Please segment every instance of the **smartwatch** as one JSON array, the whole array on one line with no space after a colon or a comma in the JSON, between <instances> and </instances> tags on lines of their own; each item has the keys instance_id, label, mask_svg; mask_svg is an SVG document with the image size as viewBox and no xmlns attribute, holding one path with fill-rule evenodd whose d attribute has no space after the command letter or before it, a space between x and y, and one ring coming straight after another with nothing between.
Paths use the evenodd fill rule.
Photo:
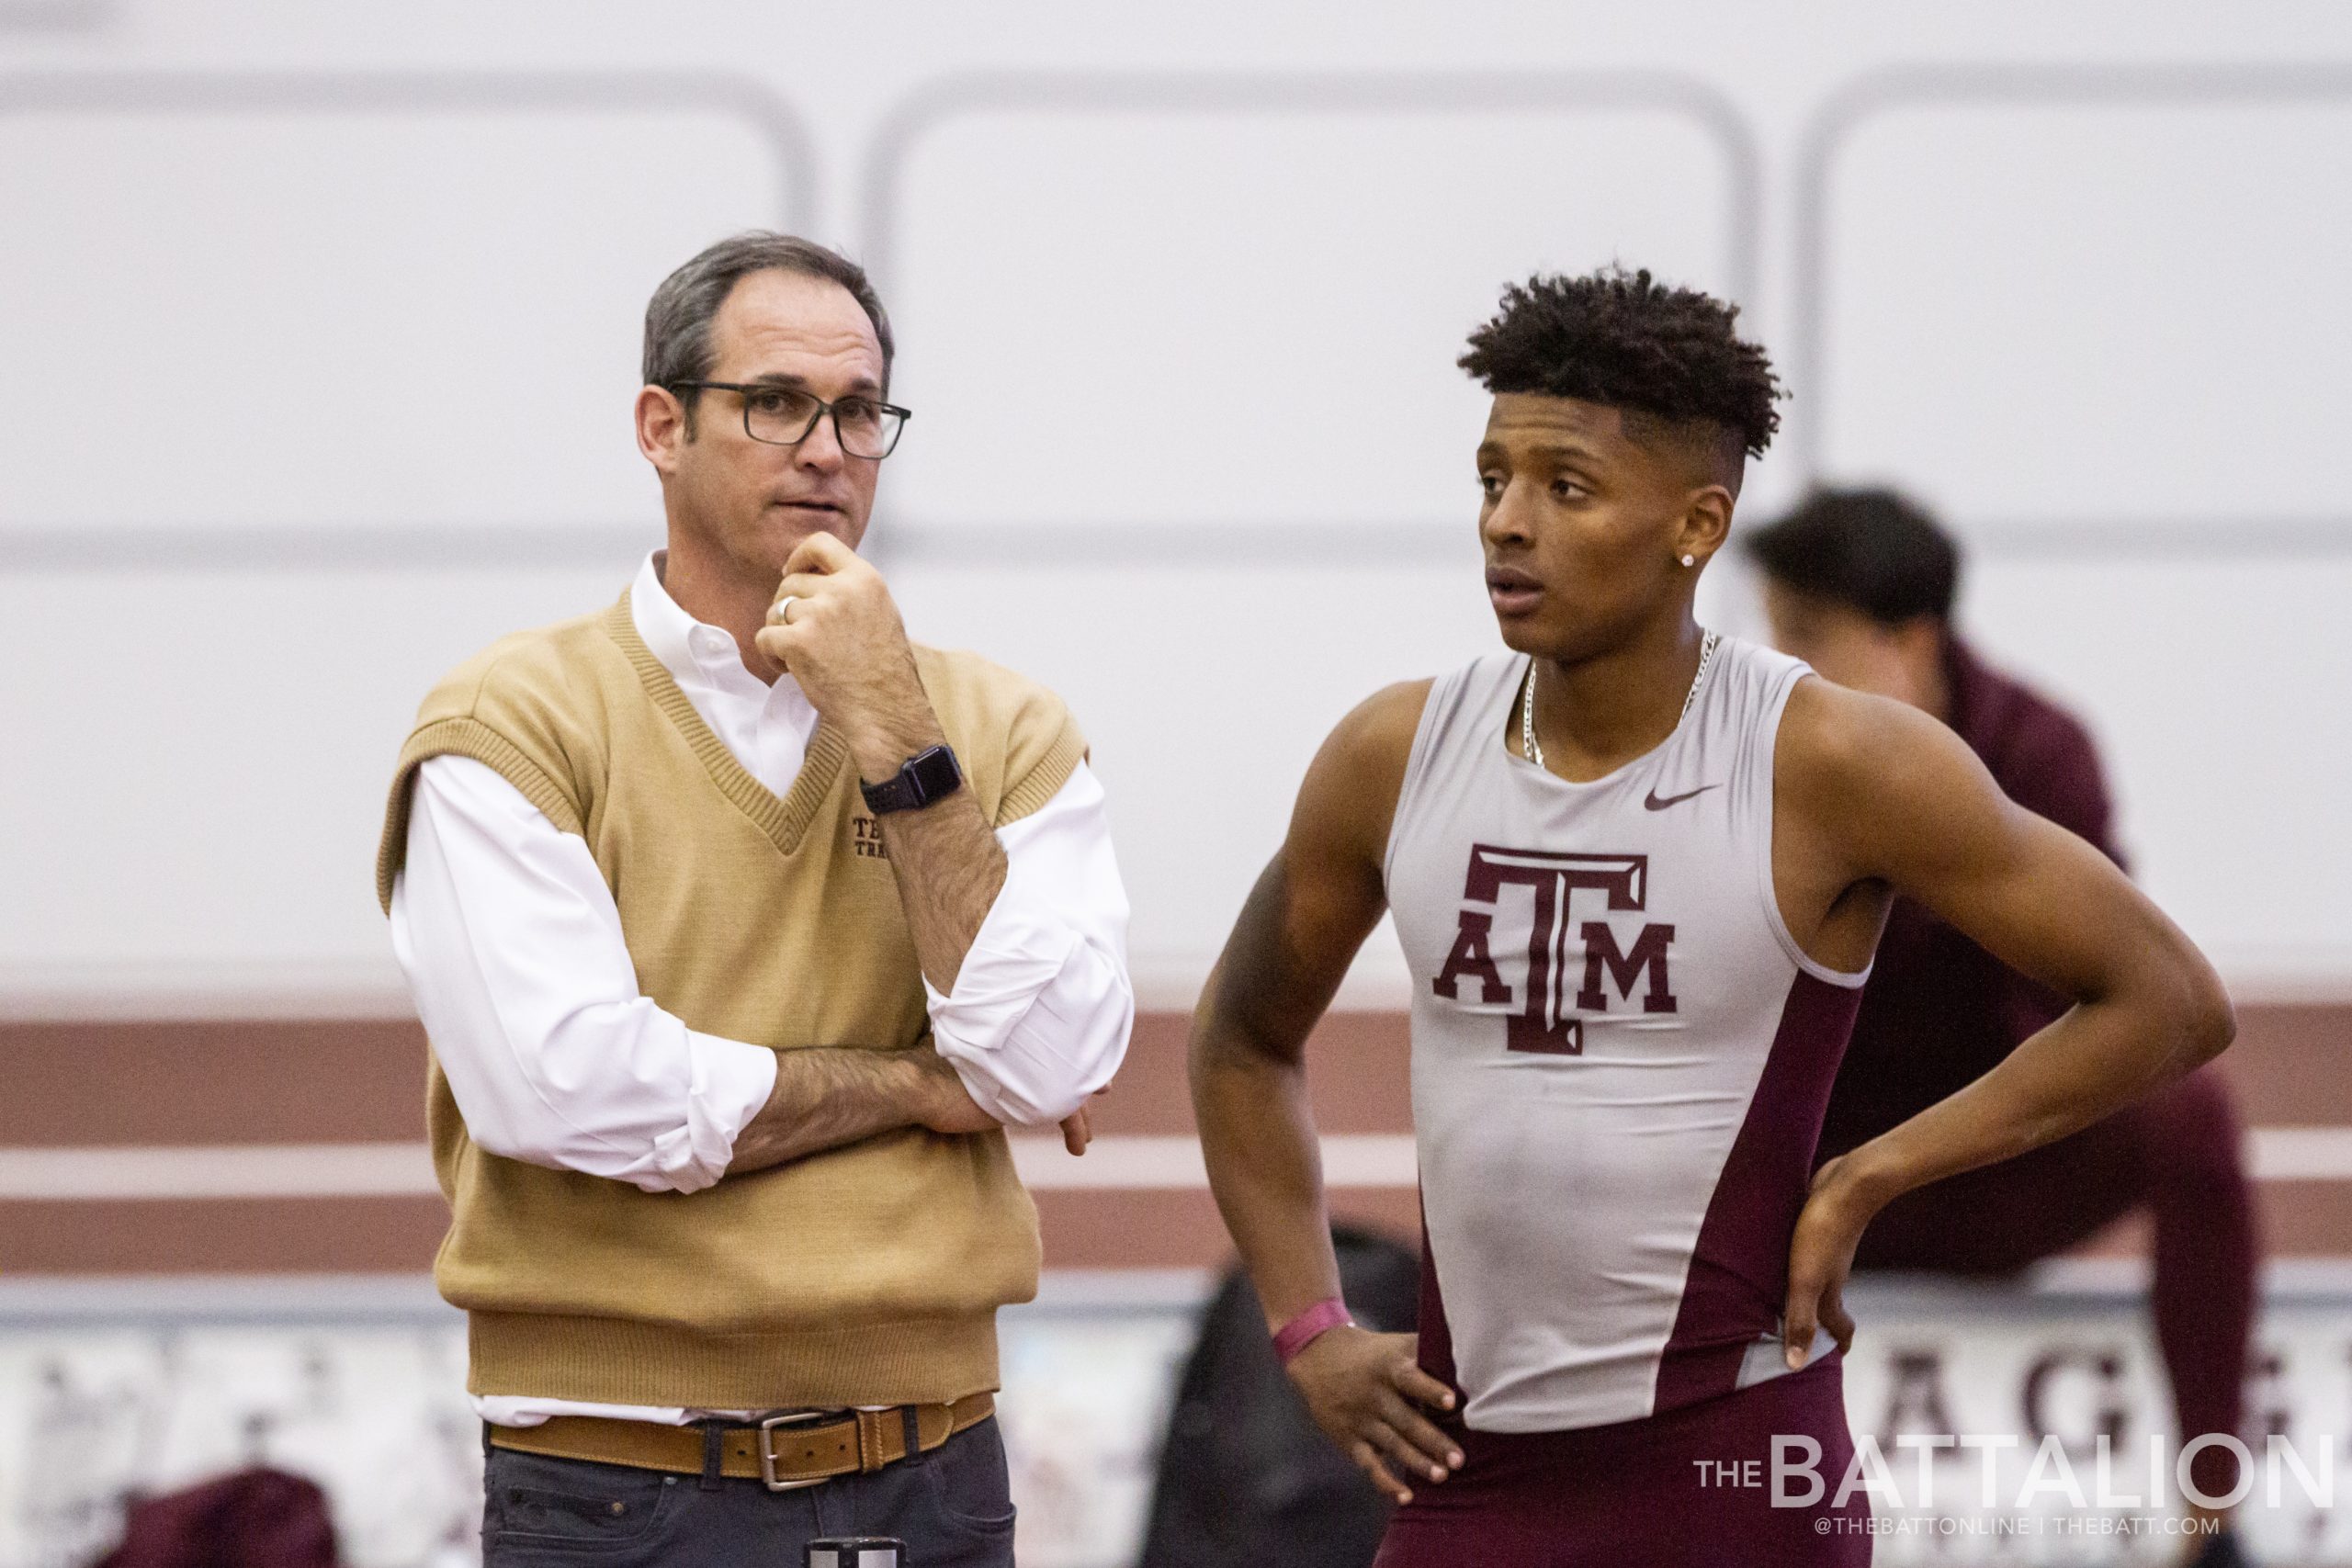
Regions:
<instances>
[{"instance_id":1,"label":"smartwatch","mask_svg":"<svg viewBox=\"0 0 2352 1568\"><path fill-rule=\"evenodd\" d=\"M867 807L877 816L923 807L956 792L964 784L960 767L951 749L944 744L930 747L906 761L895 775L878 784L860 781L860 789Z\"/></svg>"}]
</instances>

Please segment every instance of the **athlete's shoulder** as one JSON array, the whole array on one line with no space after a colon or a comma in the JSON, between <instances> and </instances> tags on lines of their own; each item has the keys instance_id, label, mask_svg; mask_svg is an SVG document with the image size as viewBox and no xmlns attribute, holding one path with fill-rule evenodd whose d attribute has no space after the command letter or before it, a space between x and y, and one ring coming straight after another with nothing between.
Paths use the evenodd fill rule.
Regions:
<instances>
[{"instance_id":1,"label":"athlete's shoulder","mask_svg":"<svg viewBox=\"0 0 2352 1568\"><path fill-rule=\"evenodd\" d=\"M1778 771L1786 779L1792 771L1832 779L1869 770L1875 764L1898 763L1905 755L1954 739L1944 725L1906 703L1840 686L1804 668L1799 671L1783 712L1777 744Z\"/></svg>"},{"instance_id":2,"label":"athlete's shoulder","mask_svg":"<svg viewBox=\"0 0 2352 1568\"><path fill-rule=\"evenodd\" d=\"M1293 846L1316 842L1376 867L1402 789L1421 716L1436 681L1423 678L1385 686L1360 703L1339 721L1322 742L1301 785L1290 831Z\"/></svg>"},{"instance_id":3,"label":"athlete's shoulder","mask_svg":"<svg viewBox=\"0 0 2352 1568\"><path fill-rule=\"evenodd\" d=\"M1438 678L1427 677L1388 684L1360 703L1335 725L1326 747L1338 750L1358 765L1392 763L1401 773L1409 753L1425 708Z\"/></svg>"},{"instance_id":4,"label":"athlete's shoulder","mask_svg":"<svg viewBox=\"0 0 2352 1568\"><path fill-rule=\"evenodd\" d=\"M1974 752L1942 722L1904 702L1843 688L1806 671L1791 692L1775 744L1776 800L1849 837L1919 829L1944 813L1965 810L2000 794Z\"/></svg>"},{"instance_id":5,"label":"athlete's shoulder","mask_svg":"<svg viewBox=\"0 0 2352 1568\"><path fill-rule=\"evenodd\" d=\"M1506 651L1486 655L1440 675L1403 682L1384 688L1356 706L1335 728L1326 749L1343 748L1358 762L1392 764L1400 776L1409 762L1416 739L1425 724L1439 737L1455 726L1455 722L1510 700L1524 672L1525 656Z\"/></svg>"}]
</instances>

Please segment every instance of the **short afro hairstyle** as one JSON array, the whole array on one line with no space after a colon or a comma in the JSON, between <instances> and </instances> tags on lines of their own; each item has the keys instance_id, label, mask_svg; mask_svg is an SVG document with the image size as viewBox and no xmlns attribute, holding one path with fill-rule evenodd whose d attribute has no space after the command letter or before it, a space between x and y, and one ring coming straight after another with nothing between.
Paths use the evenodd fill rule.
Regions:
<instances>
[{"instance_id":1,"label":"short afro hairstyle","mask_svg":"<svg viewBox=\"0 0 2352 1568\"><path fill-rule=\"evenodd\" d=\"M1587 276L1538 275L1505 288L1497 315L1472 333L1459 365L1491 393L1534 393L1589 401L1678 425L1702 422L1737 438L1746 454L1761 457L1778 429L1781 386L1761 346L1739 339L1733 329L1739 309L1700 291L1659 284L1645 268L1630 274L1615 266Z\"/></svg>"},{"instance_id":2,"label":"short afro hairstyle","mask_svg":"<svg viewBox=\"0 0 2352 1568\"><path fill-rule=\"evenodd\" d=\"M1960 555L1954 541L1924 509L1900 494L1883 488L1817 489L1784 516L1747 536L1745 547L1769 578L1795 592L1857 610L1882 625L1895 626L1923 615L1949 623L1960 581Z\"/></svg>"}]
</instances>

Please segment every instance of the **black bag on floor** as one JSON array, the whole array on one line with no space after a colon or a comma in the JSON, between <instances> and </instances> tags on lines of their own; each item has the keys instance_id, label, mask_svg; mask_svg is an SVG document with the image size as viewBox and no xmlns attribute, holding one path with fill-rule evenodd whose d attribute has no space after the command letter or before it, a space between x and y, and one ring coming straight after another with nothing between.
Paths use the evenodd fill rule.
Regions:
<instances>
[{"instance_id":1,"label":"black bag on floor","mask_svg":"<svg viewBox=\"0 0 2352 1568\"><path fill-rule=\"evenodd\" d=\"M1276 1359L1255 1292L1238 1266L1225 1279L1204 1314L1199 1337L1180 1380L1157 1475L1141 1568L1365 1568L1374 1558L1392 1508L1362 1472L1322 1434ZM1383 1235L1348 1227L1333 1228L1345 1301L1360 1325L1381 1331L1411 1331L1416 1325L1419 1261L1412 1249Z\"/></svg>"}]
</instances>

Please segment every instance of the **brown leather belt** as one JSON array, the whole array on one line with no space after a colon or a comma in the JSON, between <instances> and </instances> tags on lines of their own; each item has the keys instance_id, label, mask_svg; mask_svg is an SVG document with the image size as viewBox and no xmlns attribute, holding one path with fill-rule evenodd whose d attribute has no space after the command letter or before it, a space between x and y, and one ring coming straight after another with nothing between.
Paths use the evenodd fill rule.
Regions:
<instances>
[{"instance_id":1,"label":"brown leather belt","mask_svg":"<svg viewBox=\"0 0 2352 1568\"><path fill-rule=\"evenodd\" d=\"M994 1414L993 1394L982 1392L948 1404L781 1414L748 1427L728 1427L719 1431L719 1473L726 1477L761 1480L773 1492L811 1487L842 1475L874 1472L908 1457L906 1412L913 1410L920 1450L927 1452ZM705 1472L707 1439L704 1428L585 1416L555 1416L537 1427L492 1427L491 1440L494 1447L529 1453L689 1474Z\"/></svg>"}]
</instances>

